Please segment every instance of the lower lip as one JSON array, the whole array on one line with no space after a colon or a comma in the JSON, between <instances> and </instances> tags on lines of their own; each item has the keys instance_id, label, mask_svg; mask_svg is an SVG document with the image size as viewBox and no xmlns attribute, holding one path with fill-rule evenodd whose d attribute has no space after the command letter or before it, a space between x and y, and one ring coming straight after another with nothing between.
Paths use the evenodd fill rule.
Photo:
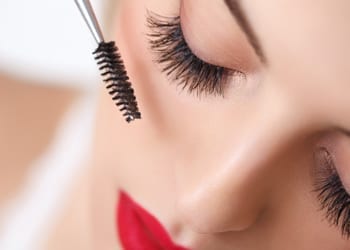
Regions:
<instances>
[{"instance_id":1,"label":"lower lip","mask_svg":"<svg viewBox=\"0 0 350 250\"><path fill-rule=\"evenodd\" d=\"M134 201L124 192L120 192L118 205L117 208L117 225L120 239L124 250L134 250L138 249L147 250L187 250L186 248L179 246L172 242L170 237L164 228L156 218Z\"/></svg>"}]
</instances>

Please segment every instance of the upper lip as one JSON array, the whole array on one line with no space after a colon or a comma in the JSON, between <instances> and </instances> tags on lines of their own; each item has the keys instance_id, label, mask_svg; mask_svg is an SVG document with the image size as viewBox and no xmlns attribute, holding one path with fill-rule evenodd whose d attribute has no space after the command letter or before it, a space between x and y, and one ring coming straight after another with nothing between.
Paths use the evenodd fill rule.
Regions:
<instances>
[{"instance_id":1,"label":"upper lip","mask_svg":"<svg viewBox=\"0 0 350 250\"><path fill-rule=\"evenodd\" d=\"M183 247L175 244L159 221L151 214L138 204L130 197L125 192L121 191L120 193L117 211L117 223L120 239L124 249L129 250L139 249L150 250L166 249L167 250L187 250Z\"/></svg>"}]
</instances>

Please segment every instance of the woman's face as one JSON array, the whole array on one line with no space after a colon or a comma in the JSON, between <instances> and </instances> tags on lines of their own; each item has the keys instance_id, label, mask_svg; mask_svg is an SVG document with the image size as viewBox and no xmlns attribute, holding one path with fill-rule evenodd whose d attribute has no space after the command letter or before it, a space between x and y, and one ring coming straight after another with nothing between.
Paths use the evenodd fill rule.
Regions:
<instances>
[{"instance_id":1,"label":"woman's face","mask_svg":"<svg viewBox=\"0 0 350 250\"><path fill-rule=\"evenodd\" d=\"M350 14L350 0L267 0L263 1L207 0L129 0L122 1L115 22L114 35L123 57L136 93L143 119L126 125L103 88L101 92L96 141L98 168L119 188L124 190L158 219L165 227L175 242L191 249L266 249L270 250L293 249L350 249L350 242L346 239L350 234L350 135L350 74Z\"/></svg>"}]
</instances>

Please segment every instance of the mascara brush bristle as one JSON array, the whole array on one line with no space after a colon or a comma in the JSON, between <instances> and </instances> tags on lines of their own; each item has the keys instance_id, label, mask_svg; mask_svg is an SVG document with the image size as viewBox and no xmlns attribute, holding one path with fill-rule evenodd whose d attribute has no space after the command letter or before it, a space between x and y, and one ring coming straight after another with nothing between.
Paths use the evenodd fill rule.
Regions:
<instances>
[{"instance_id":1,"label":"mascara brush bristle","mask_svg":"<svg viewBox=\"0 0 350 250\"><path fill-rule=\"evenodd\" d=\"M101 42L98 47L93 53L98 65L100 65L99 70L102 72L101 75L106 83L106 87L113 100L123 114L123 115L128 123L136 119L141 119L141 114L138 109L136 98L128 76L122 59L114 42Z\"/></svg>"}]
</instances>

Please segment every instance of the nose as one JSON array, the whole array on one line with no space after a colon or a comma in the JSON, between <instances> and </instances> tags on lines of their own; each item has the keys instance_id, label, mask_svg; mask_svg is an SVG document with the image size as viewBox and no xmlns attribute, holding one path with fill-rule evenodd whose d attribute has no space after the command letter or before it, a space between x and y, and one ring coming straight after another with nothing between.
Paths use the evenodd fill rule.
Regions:
<instances>
[{"instance_id":1,"label":"nose","mask_svg":"<svg viewBox=\"0 0 350 250\"><path fill-rule=\"evenodd\" d=\"M285 155L291 151L291 145L297 145L305 135L309 122L304 112L286 98L281 98L278 102L274 96L274 103L267 102L259 108L259 114L250 120L249 125L245 124L245 130L242 126L239 134L234 137L231 148L225 156L220 158L209 168L201 166L196 167L203 169L202 173L196 176L190 175L188 169L195 166L184 166L185 169L177 171L177 187L178 197L177 208L182 219L192 230L202 233L214 233L245 230L255 224L268 205L272 193L280 188L277 183L281 183L280 178L287 178L280 173L286 174L282 170L284 163Z\"/></svg>"}]
</instances>

